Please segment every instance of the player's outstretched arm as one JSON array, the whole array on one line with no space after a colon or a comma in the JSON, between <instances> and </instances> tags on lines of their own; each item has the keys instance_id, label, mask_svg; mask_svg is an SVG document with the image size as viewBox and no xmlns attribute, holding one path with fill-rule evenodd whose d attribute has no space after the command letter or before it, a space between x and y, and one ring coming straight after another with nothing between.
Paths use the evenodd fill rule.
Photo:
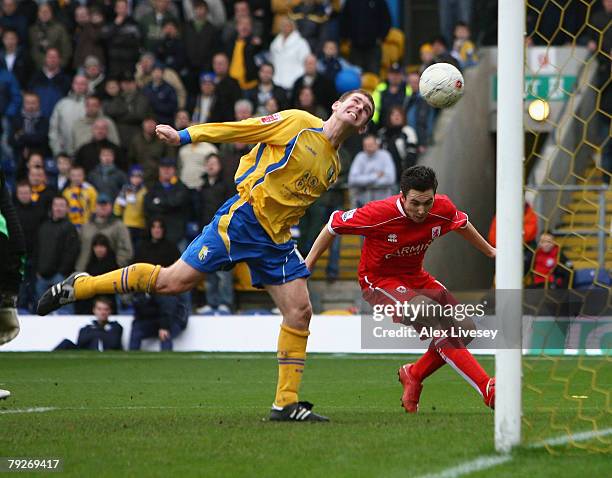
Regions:
<instances>
[{"instance_id":1,"label":"player's outstretched arm","mask_svg":"<svg viewBox=\"0 0 612 478\"><path fill-rule=\"evenodd\" d=\"M466 240L469 242L477 249L487 256L487 257L494 258L496 254L496 249L488 243L478 231L474 227L469 221L466 227L462 229L456 229L455 232L462 236Z\"/></svg>"},{"instance_id":2,"label":"player's outstretched arm","mask_svg":"<svg viewBox=\"0 0 612 478\"><path fill-rule=\"evenodd\" d=\"M156 126L156 130L155 131L158 138L162 141L172 145L180 145L180 137L178 131L171 126L161 124Z\"/></svg>"},{"instance_id":3,"label":"player's outstretched arm","mask_svg":"<svg viewBox=\"0 0 612 478\"><path fill-rule=\"evenodd\" d=\"M305 264L309 271L312 271L317 261L323 253L326 250L330 247L335 237L335 236L328 231L327 226L325 226L321 231L314 243L305 260Z\"/></svg>"}]
</instances>

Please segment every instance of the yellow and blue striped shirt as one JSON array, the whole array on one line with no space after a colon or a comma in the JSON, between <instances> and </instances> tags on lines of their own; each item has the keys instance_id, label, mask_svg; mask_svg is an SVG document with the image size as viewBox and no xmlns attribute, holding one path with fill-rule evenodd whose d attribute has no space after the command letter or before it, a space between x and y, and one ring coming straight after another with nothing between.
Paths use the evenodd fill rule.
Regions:
<instances>
[{"instance_id":1,"label":"yellow and blue striped shirt","mask_svg":"<svg viewBox=\"0 0 612 478\"><path fill-rule=\"evenodd\" d=\"M241 199L250 203L261 225L275 243L281 244L291 239L290 227L296 224L311 204L336 181L340 170L338 154L323 132L323 120L301 110L287 110L268 116L235 122L199 124L180 131L181 144L204 141L214 143L237 142L250 144L257 143L249 153L242 157L235 178L237 189Z\"/></svg>"}]
</instances>

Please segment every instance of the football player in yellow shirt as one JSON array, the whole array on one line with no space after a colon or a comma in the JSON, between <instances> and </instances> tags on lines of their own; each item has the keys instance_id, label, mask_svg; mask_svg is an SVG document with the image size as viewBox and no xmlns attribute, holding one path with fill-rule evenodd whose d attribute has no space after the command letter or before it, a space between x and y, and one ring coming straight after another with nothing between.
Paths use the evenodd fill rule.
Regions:
<instances>
[{"instance_id":1,"label":"football player in yellow shirt","mask_svg":"<svg viewBox=\"0 0 612 478\"><path fill-rule=\"evenodd\" d=\"M238 194L228 200L217 212L212 221L188 247L178 261L170 267L139 263L98 276L76 273L49 289L40 299L37 311L42 316L70 302L87 299L99 294L137 292L165 294L177 294L193 289L206 273L230 268L238 262L246 262L250 269L253 286L266 288L283 316L278 341L278 385L269 419L277 421L327 421L327 418L312 412L312 403L298 401L298 392L305 362L309 323L312 313L306 281L310 273L290 236L290 227L296 224L308 208L338 177L340 166L337 150L345 139L355 133L364 133L374 110L373 98L365 90L353 90L344 94L333 104L331 117L326 122L301 110L287 110L265 117L249 119L237 122L200 124L178 131L167 125L157 125L156 132L159 138L172 145L204 141L212 143L237 142L257 145L242 158L235 179Z\"/></svg>"}]
</instances>

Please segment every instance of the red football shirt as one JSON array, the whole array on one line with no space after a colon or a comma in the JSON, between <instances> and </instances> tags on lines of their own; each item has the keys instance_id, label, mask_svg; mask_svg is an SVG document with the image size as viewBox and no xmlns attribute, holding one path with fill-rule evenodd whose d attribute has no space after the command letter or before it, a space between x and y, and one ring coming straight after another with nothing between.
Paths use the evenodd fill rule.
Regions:
<instances>
[{"instance_id":1,"label":"red football shirt","mask_svg":"<svg viewBox=\"0 0 612 478\"><path fill-rule=\"evenodd\" d=\"M373 201L362 207L347 211L335 211L330 217L327 227L331 234L351 234L365 236L358 272L360 281L366 276L373 278L395 277L407 275L416 279L428 274L423 270L423 261L427 249L436 238L456 229L468 227L468 215L459 211L447 196L436 194L433 206L423 223L416 223L408 218L400 203L400 194L383 200Z\"/></svg>"}]
</instances>

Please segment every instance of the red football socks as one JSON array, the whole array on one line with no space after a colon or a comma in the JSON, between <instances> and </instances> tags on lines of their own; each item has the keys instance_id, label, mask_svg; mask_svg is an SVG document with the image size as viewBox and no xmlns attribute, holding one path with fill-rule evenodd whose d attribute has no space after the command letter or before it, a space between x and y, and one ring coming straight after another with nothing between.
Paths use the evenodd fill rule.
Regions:
<instances>
[{"instance_id":1,"label":"red football socks","mask_svg":"<svg viewBox=\"0 0 612 478\"><path fill-rule=\"evenodd\" d=\"M447 338L436 342L437 350L443 360L456 370L463 378L483 396L486 394L486 387L490 377L487 374L471 353L464 346L451 343Z\"/></svg>"},{"instance_id":2,"label":"red football socks","mask_svg":"<svg viewBox=\"0 0 612 478\"><path fill-rule=\"evenodd\" d=\"M421 382L445 364L445 360L441 357L432 344L425 354L418 359L410 368L410 372L414 378Z\"/></svg>"}]
</instances>

